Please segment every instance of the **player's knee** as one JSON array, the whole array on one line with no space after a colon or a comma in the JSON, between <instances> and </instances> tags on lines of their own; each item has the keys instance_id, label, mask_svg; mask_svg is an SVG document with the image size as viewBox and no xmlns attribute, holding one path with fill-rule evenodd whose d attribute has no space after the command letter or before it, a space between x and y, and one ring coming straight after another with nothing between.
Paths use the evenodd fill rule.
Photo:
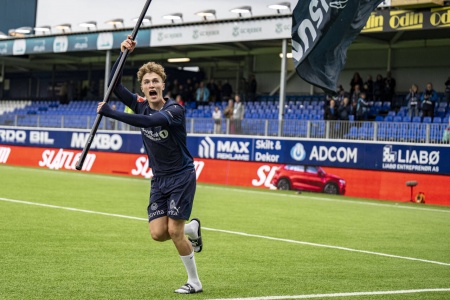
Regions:
<instances>
[{"instance_id":1,"label":"player's knee","mask_svg":"<svg viewBox=\"0 0 450 300\"><path fill-rule=\"evenodd\" d=\"M168 233L169 235L172 240L176 240L182 238L184 235L184 231L179 229L180 228L174 227L176 228L170 228L168 229Z\"/></svg>"},{"instance_id":2,"label":"player's knee","mask_svg":"<svg viewBox=\"0 0 450 300\"><path fill-rule=\"evenodd\" d=\"M168 240L168 236L167 232L158 231L154 230L150 230L150 234L153 240L162 242Z\"/></svg>"}]
</instances>

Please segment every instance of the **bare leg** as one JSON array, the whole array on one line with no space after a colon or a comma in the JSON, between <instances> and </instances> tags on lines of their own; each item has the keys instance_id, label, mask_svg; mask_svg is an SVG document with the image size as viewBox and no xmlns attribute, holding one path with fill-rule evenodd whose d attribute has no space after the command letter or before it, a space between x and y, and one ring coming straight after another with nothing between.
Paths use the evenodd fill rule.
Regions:
<instances>
[{"instance_id":1,"label":"bare leg","mask_svg":"<svg viewBox=\"0 0 450 300\"><path fill-rule=\"evenodd\" d=\"M181 259L186 269L188 277L187 284L191 286L193 290L187 287L186 285L175 291L177 293L183 293L202 292L202 285L198 277L197 269L194 256L194 252L191 244L187 238L184 231L185 224L185 220L175 220L169 218L168 224L169 226L168 232L174 244L177 249Z\"/></svg>"},{"instance_id":2,"label":"bare leg","mask_svg":"<svg viewBox=\"0 0 450 300\"><path fill-rule=\"evenodd\" d=\"M171 239L168 229L168 216L164 216L153 220L149 222L149 230L153 240L163 242L168 240Z\"/></svg>"},{"instance_id":3,"label":"bare leg","mask_svg":"<svg viewBox=\"0 0 450 300\"><path fill-rule=\"evenodd\" d=\"M194 256L194 252L191 243L187 238L185 234L185 220L177 220L171 219L165 216L153 220L149 222L149 228L152 238L156 241L163 242L172 239L175 246L186 269L188 276L187 284L174 291L177 293L196 293L202 291L202 285L198 277L197 269Z\"/></svg>"},{"instance_id":4,"label":"bare leg","mask_svg":"<svg viewBox=\"0 0 450 300\"><path fill-rule=\"evenodd\" d=\"M177 249L180 256L186 256L192 253L193 249L191 244L188 240L184 232L185 221L183 220L176 220L168 218L168 233L174 244Z\"/></svg>"}]
</instances>

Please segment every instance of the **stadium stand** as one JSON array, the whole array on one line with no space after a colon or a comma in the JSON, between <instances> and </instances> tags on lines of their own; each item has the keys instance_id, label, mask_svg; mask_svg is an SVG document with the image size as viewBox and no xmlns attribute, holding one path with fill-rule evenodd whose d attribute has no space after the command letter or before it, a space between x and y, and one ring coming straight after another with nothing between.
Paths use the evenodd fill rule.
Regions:
<instances>
[{"instance_id":1,"label":"stadium stand","mask_svg":"<svg viewBox=\"0 0 450 300\"><path fill-rule=\"evenodd\" d=\"M281 128L281 136L291 137L326 138L336 138L358 140L370 140L427 143L440 143L442 136L450 115L450 109L447 103L440 103L436 108L434 118L417 116L412 118L408 115L408 109L405 105L393 111L388 103L380 101L372 103L370 110L373 114L373 121L363 122L355 122L351 115L349 121L323 121L325 100L324 95L308 96L288 96L284 108L284 117L282 121L278 121L279 107L277 96L261 96L255 101L245 102L245 115L242 124L242 135L277 136ZM90 129L95 120L98 100L71 101L67 104L61 104L57 101L31 101L27 100L13 101L2 101L0 103L0 125L52 128L63 128ZM186 104L186 113L188 132L195 133L212 134L214 129L212 115L215 105L223 111L227 104L226 100L214 103L199 105ZM104 118L100 125L99 129L120 130L126 128L122 123ZM222 134L233 133L227 119L222 122ZM121 102L111 100L110 105L115 104L117 110L123 111L125 107Z\"/></svg>"}]
</instances>

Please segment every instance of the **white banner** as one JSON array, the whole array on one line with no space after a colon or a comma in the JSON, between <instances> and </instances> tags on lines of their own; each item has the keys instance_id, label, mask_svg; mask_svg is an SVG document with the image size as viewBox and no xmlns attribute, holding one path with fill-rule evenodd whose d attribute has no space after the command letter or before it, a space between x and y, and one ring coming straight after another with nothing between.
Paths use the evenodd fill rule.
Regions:
<instances>
[{"instance_id":1,"label":"white banner","mask_svg":"<svg viewBox=\"0 0 450 300\"><path fill-rule=\"evenodd\" d=\"M247 41L256 40L267 40L291 38L291 26L292 22L291 17L243 22L242 21L213 24L206 24L165 28L152 29L151 36L151 46L165 46L214 43Z\"/></svg>"}]
</instances>

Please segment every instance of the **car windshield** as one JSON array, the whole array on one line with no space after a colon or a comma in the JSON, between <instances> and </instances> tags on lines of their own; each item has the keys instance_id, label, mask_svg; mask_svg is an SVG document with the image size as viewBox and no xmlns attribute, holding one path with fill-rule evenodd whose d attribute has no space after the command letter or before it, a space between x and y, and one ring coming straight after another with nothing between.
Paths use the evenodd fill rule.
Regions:
<instances>
[{"instance_id":1,"label":"car windshield","mask_svg":"<svg viewBox=\"0 0 450 300\"><path fill-rule=\"evenodd\" d=\"M328 174L320 167L318 167L318 172L320 172L324 175Z\"/></svg>"},{"instance_id":2,"label":"car windshield","mask_svg":"<svg viewBox=\"0 0 450 300\"><path fill-rule=\"evenodd\" d=\"M287 170L295 171L300 172L304 172L304 166L298 165L286 165L285 168Z\"/></svg>"}]
</instances>

